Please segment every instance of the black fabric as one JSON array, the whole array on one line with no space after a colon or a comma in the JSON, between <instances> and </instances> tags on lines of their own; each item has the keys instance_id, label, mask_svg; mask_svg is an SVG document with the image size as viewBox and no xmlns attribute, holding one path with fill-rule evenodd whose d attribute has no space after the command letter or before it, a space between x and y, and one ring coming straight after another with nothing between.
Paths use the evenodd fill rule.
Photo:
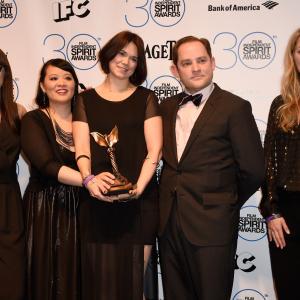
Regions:
<instances>
[{"instance_id":1,"label":"black fabric","mask_svg":"<svg viewBox=\"0 0 300 300\"><path fill-rule=\"evenodd\" d=\"M287 191L300 191L300 125L296 126L291 130L285 133L279 126L279 118L277 112L278 108L283 104L283 100L281 96L277 96L274 100L271 105L269 114L266 134L264 144L266 174L266 178L262 188L263 195L260 205L261 212L265 218L274 213L280 213L280 208L278 203L279 199L278 194L278 188L283 188Z\"/></svg>"},{"instance_id":2,"label":"black fabric","mask_svg":"<svg viewBox=\"0 0 300 300\"><path fill-rule=\"evenodd\" d=\"M74 154L69 154L68 150L56 142L55 133L50 119L45 113L38 109L29 112L22 118L21 138L22 150L30 162L31 168L31 181L35 181L39 182L44 181L45 185L50 179L51 183L57 182L57 178L59 170L63 164L68 165L73 168L76 168L76 163L74 160Z\"/></svg>"},{"instance_id":3,"label":"black fabric","mask_svg":"<svg viewBox=\"0 0 300 300\"><path fill-rule=\"evenodd\" d=\"M169 221L164 232L159 241L160 251L160 262L162 273L162 277L164 296L164 300L180 300L184 299L193 300L230 300L234 276L234 259L237 243L235 239L231 244L220 246L197 246L190 243L185 236L182 230L178 216L176 203L174 203Z\"/></svg>"},{"instance_id":4,"label":"black fabric","mask_svg":"<svg viewBox=\"0 0 300 300\"><path fill-rule=\"evenodd\" d=\"M87 192L83 191L82 195L83 203L80 210L81 231L83 255L83 271L83 298L102 300L117 300L122 299L127 300L142 300L143 280L143 272L136 273L143 264L143 244L154 244L158 225L158 206L157 183L154 175L140 199L124 203L107 203L91 198ZM147 149L144 134L144 123L146 119L159 115L158 100L153 92L143 87L138 87L132 95L122 101L114 102L100 97L94 89L83 92L79 97L74 111L73 120L77 121L88 122L90 132L96 131L102 134L108 134L117 125L119 133L119 140L115 145L117 162L121 174L128 178L132 183L136 183L144 160L147 154ZM112 172L109 158L105 148L99 146L91 137L91 161L93 175L105 171ZM105 289L101 289L105 280L107 269L113 270L110 279L115 284ZM128 289L121 299L117 291L113 292L112 288L122 291ZM124 265L127 267L119 269L119 265ZM113 251L107 251L110 246Z\"/></svg>"},{"instance_id":5,"label":"black fabric","mask_svg":"<svg viewBox=\"0 0 300 300\"><path fill-rule=\"evenodd\" d=\"M24 195L26 240L27 259L27 298L31 300L67 300L75 300L80 299L80 279L79 226L77 217L79 202L79 188L59 183L56 176L63 165L76 169L75 154L57 143L51 120L41 110L35 110L26 114L22 120L21 140L23 149L31 165L31 173L30 180Z\"/></svg>"},{"instance_id":6,"label":"black fabric","mask_svg":"<svg viewBox=\"0 0 300 300\"><path fill-rule=\"evenodd\" d=\"M290 192L280 189L277 191L278 197L278 206L292 234L287 235L285 233L286 247L282 249L276 247L275 242L270 242L270 251L272 271L276 289L278 300L294 299L298 292L298 286L299 280L298 280L300 265L299 255L300 251L300 217L299 213L300 209L300 192Z\"/></svg>"},{"instance_id":7,"label":"black fabric","mask_svg":"<svg viewBox=\"0 0 300 300\"><path fill-rule=\"evenodd\" d=\"M16 173L16 164L19 156L20 148L20 141L19 134L10 127L3 118L0 123L0 299L7 300L24 300L25 252L24 225L22 201L21 195Z\"/></svg>"}]
</instances>

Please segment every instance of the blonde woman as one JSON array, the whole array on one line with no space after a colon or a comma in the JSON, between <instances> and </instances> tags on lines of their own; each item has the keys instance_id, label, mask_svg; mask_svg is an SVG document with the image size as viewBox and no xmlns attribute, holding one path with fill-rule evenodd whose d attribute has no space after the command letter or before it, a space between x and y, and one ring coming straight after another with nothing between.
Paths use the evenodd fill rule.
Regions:
<instances>
[{"instance_id":1,"label":"blonde woman","mask_svg":"<svg viewBox=\"0 0 300 300\"><path fill-rule=\"evenodd\" d=\"M281 87L281 95L275 98L271 106L269 116L265 142L266 180L263 189L263 198L260 205L261 211L267 221L270 246L270 251L272 268L277 295L279 300L286 299L294 299L294 295L298 293L298 271L300 268L299 254L300 250L300 125L300 28L295 31L291 37L286 50L284 72Z\"/></svg>"}]
</instances>

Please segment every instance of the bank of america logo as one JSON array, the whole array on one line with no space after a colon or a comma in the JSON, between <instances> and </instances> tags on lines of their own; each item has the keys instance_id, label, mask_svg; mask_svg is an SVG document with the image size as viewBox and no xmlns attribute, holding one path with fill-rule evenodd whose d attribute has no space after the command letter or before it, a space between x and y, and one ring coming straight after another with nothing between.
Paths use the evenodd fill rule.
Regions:
<instances>
[{"instance_id":1,"label":"bank of america logo","mask_svg":"<svg viewBox=\"0 0 300 300\"><path fill-rule=\"evenodd\" d=\"M263 3L262 4L262 5L269 9L273 9L275 6L279 5L279 3L272 1L267 1Z\"/></svg>"}]
</instances>

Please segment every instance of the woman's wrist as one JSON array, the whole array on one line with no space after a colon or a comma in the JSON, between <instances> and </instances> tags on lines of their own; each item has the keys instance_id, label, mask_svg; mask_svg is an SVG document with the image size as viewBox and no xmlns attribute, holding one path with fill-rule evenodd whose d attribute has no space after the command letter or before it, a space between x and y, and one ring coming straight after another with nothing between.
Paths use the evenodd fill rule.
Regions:
<instances>
[{"instance_id":1,"label":"woman's wrist","mask_svg":"<svg viewBox=\"0 0 300 300\"><path fill-rule=\"evenodd\" d=\"M96 177L92 174L90 174L88 175L83 178L82 184L86 189L87 187L89 182L94 182L95 178Z\"/></svg>"},{"instance_id":2,"label":"woman's wrist","mask_svg":"<svg viewBox=\"0 0 300 300\"><path fill-rule=\"evenodd\" d=\"M90 160L90 157L88 155L82 154L78 156L77 155L76 161L77 163L80 159L84 158L88 160Z\"/></svg>"},{"instance_id":3,"label":"woman's wrist","mask_svg":"<svg viewBox=\"0 0 300 300\"><path fill-rule=\"evenodd\" d=\"M272 214L268 217L265 219L267 223L275 219L280 218L283 216L279 213L274 213Z\"/></svg>"}]
</instances>

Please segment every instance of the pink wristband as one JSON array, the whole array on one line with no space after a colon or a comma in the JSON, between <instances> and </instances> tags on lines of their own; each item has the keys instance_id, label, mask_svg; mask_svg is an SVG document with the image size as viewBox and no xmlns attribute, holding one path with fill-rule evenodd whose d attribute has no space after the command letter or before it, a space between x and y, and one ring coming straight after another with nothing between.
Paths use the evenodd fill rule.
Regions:
<instances>
[{"instance_id":1,"label":"pink wristband","mask_svg":"<svg viewBox=\"0 0 300 300\"><path fill-rule=\"evenodd\" d=\"M82 182L84 187L87 188L88 183L95 178L95 176L91 174L91 175L86 176L83 180L83 182Z\"/></svg>"}]
</instances>

